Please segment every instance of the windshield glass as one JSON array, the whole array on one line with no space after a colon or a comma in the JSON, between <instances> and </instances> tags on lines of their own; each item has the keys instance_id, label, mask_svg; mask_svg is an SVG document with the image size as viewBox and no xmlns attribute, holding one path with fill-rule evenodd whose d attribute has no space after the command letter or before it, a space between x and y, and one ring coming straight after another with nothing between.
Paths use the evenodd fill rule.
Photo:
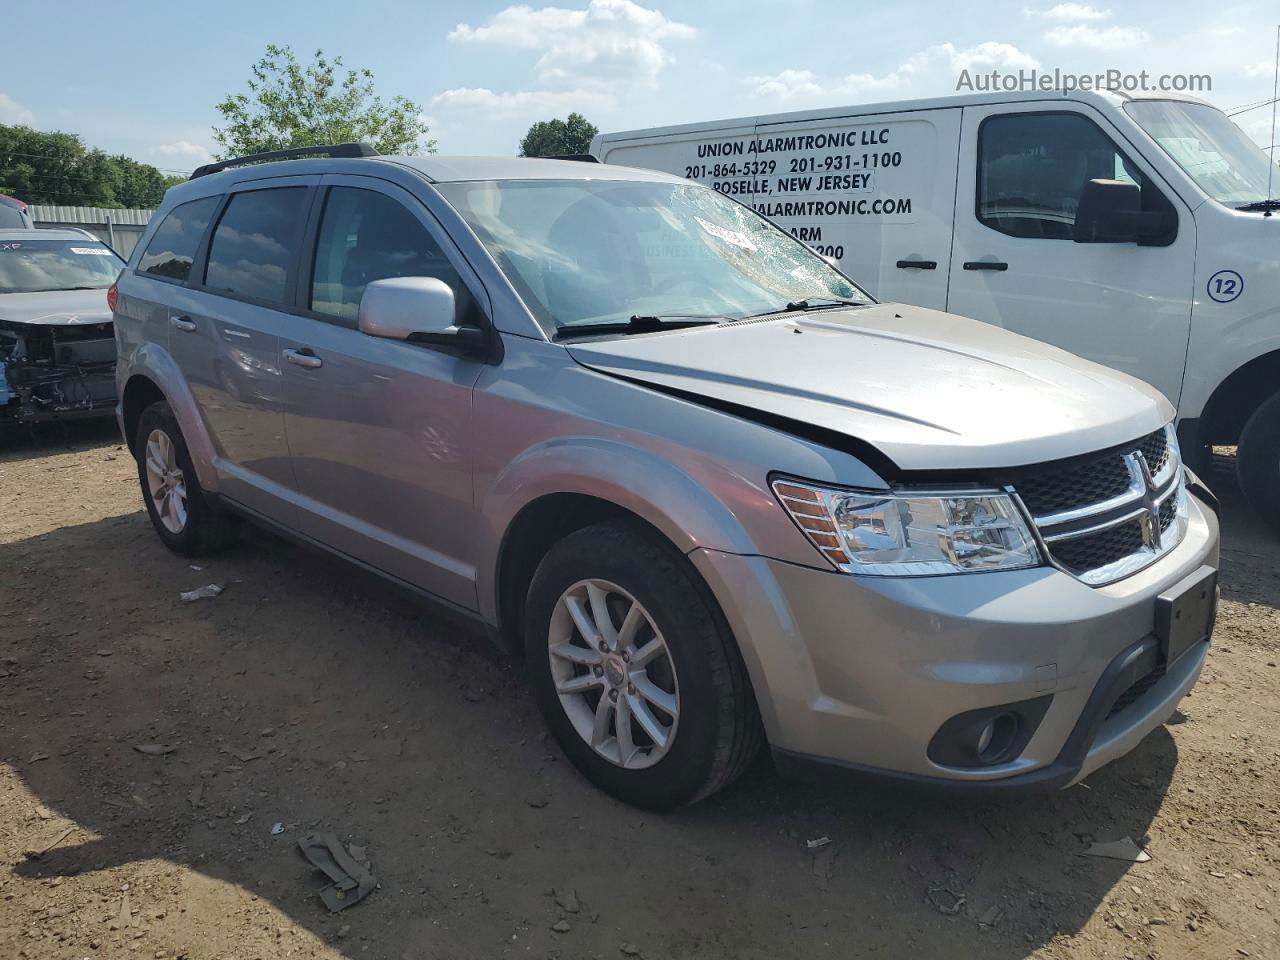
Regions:
<instances>
[{"instance_id":1,"label":"windshield glass","mask_svg":"<svg viewBox=\"0 0 1280 960\"><path fill-rule=\"evenodd\" d=\"M1266 153L1220 110L1209 106L1182 102L1137 100L1127 103L1124 109L1210 197L1228 206L1238 206L1268 199L1268 174L1271 163ZM1276 180L1280 180L1280 171L1276 171Z\"/></svg>"},{"instance_id":2,"label":"windshield glass","mask_svg":"<svg viewBox=\"0 0 1280 960\"><path fill-rule=\"evenodd\" d=\"M0 240L0 293L20 293L75 289L105 289L114 282L124 264L118 256L101 242L86 238L73 240Z\"/></svg>"},{"instance_id":3,"label":"windshield glass","mask_svg":"<svg viewBox=\"0 0 1280 960\"><path fill-rule=\"evenodd\" d=\"M871 302L869 297L808 248L745 207L699 185L624 181L482 181L441 184L437 187L474 230L535 313L560 328L626 321L633 316L685 317L702 316L737 318L786 307L788 302L834 298Z\"/></svg>"}]
</instances>

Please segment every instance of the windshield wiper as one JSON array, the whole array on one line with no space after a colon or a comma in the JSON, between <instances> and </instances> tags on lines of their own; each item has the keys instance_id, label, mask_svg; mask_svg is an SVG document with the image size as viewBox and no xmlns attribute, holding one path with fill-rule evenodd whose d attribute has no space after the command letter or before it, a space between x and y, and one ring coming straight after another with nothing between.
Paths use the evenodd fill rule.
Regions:
<instances>
[{"instance_id":1,"label":"windshield wiper","mask_svg":"<svg viewBox=\"0 0 1280 960\"><path fill-rule=\"evenodd\" d=\"M95 285L77 285L61 288L50 288L50 292L57 291L80 290L106 290L106 287Z\"/></svg>"},{"instance_id":2,"label":"windshield wiper","mask_svg":"<svg viewBox=\"0 0 1280 960\"><path fill-rule=\"evenodd\" d=\"M615 333L639 333L670 329L677 329L705 325L713 325L728 321L732 318L715 315L687 315L670 314L666 315L634 315L626 321L583 324L569 324L559 328L556 337L558 339Z\"/></svg>"},{"instance_id":3,"label":"windshield wiper","mask_svg":"<svg viewBox=\"0 0 1280 960\"><path fill-rule=\"evenodd\" d=\"M826 296L805 298L788 302L784 306L749 315L741 319L751 319L780 313L797 312L807 312L815 310L834 309L846 306L868 306L868 301L855 300Z\"/></svg>"},{"instance_id":4,"label":"windshield wiper","mask_svg":"<svg viewBox=\"0 0 1280 960\"><path fill-rule=\"evenodd\" d=\"M1255 201L1233 208L1239 211L1250 212L1257 212L1262 211L1267 212L1280 210L1280 199L1267 199L1265 200Z\"/></svg>"}]
</instances>

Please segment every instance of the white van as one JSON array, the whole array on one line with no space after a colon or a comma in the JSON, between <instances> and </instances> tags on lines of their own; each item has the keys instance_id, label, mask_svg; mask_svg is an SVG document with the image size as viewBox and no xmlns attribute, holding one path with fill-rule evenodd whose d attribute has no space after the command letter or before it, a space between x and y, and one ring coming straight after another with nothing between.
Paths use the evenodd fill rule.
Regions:
<instances>
[{"instance_id":1,"label":"white van","mask_svg":"<svg viewBox=\"0 0 1280 960\"><path fill-rule=\"evenodd\" d=\"M591 151L602 162L654 168L700 181L751 206L829 258L881 300L904 302L975 317L1050 343L1139 377L1164 392L1178 406L1180 439L1188 462L1203 465L1208 445L1237 445L1241 483L1256 509L1280 528L1280 215L1280 168L1219 110L1194 98L1078 92L977 95L790 113L599 135Z\"/></svg>"}]
</instances>

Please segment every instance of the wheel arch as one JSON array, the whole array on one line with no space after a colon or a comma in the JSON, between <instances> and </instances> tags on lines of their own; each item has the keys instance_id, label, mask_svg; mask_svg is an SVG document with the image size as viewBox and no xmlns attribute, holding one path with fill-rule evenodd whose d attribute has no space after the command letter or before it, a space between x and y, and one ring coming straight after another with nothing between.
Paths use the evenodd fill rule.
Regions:
<instances>
[{"instance_id":1,"label":"wheel arch","mask_svg":"<svg viewBox=\"0 0 1280 960\"><path fill-rule=\"evenodd\" d=\"M1217 386L1206 403L1200 419L1199 438L1206 444L1229 446L1237 443L1244 426L1254 411L1269 397L1280 390L1280 348L1252 359L1235 370Z\"/></svg>"},{"instance_id":2,"label":"wheel arch","mask_svg":"<svg viewBox=\"0 0 1280 960\"><path fill-rule=\"evenodd\" d=\"M157 400L166 400L177 419L202 488L206 492L216 494L219 487L214 463L215 448L185 377L171 356L160 346L150 343L143 346L132 359L120 400L121 424L129 449L136 455L134 434L138 418L146 407Z\"/></svg>"}]
</instances>

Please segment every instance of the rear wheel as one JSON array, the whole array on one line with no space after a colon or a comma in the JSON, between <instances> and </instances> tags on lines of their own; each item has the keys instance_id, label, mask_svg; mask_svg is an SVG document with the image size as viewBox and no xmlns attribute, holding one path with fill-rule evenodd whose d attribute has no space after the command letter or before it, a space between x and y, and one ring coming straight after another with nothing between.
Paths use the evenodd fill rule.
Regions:
<instances>
[{"instance_id":1,"label":"rear wheel","mask_svg":"<svg viewBox=\"0 0 1280 960\"><path fill-rule=\"evenodd\" d=\"M1237 465L1239 480L1244 493L1252 508L1269 523L1276 532L1280 532L1280 393L1276 393L1260 405L1247 422L1240 436L1237 453Z\"/></svg>"},{"instance_id":2,"label":"rear wheel","mask_svg":"<svg viewBox=\"0 0 1280 960\"><path fill-rule=\"evenodd\" d=\"M625 802L652 809L668 809L696 801L725 786L742 772L760 747L760 724L742 662L722 615L688 561L665 542L637 524L608 522L577 531L552 548L535 573L526 604L525 641L534 691L549 726L567 755L591 781Z\"/></svg>"},{"instance_id":3,"label":"rear wheel","mask_svg":"<svg viewBox=\"0 0 1280 960\"><path fill-rule=\"evenodd\" d=\"M185 556L197 556L222 548L234 540L238 531L236 520L218 509L201 488L180 428L167 402L157 401L146 408L139 417L134 444L143 498L154 528L167 547Z\"/></svg>"}]
</instances>

